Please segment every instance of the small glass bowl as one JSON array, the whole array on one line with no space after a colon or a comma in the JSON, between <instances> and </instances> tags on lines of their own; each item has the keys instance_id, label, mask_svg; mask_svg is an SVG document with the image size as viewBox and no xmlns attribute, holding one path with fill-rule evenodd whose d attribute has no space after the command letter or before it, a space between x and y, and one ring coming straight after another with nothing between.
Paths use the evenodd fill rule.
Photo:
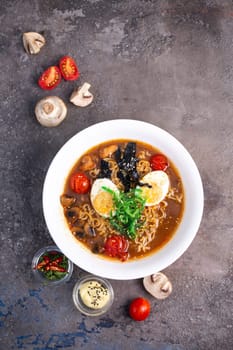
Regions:
<instances>
[{"instance_id":1,"label":"small glass bowl","mask_svg":"<svg viewBox=\"0 0 233 350\"><path fill-rule=\"evenodd\" d=\"M74 304L81 313L86 315L89 316L98 316L103 314L109 310L113 302L114 298L114 292L112 287L109 281L94 275L86 275L78 280L73 289L73 293L72 295ZM96 282L100 284L108 291L109 295L109 300L103 306L103 307L97 309L87 306L83 301L80 294L80 290L84 284L89 282Z\"/></svg>"},{"instance_id":2,"label":"small glass bowl","mask_svg":"<svg viewBox=\"0 0 233 350\"><path fill-rule=\"evenodd\" d=\"M42 248L37 251L32 260L32 265L31 265L33 273L36 279L44 284L49 285L59 285L69 281L72 275L73 269L73 262L68 259L67 258L68 263L68 267L66 275L63 277L57 280L50 280L45 277L42 272L41 272L36 268L39 262L40 257L46 253L50 252L55 251L64 255L60 249L55 245L50 245L52 246L47 246Z\"/></svg>"}]
</instances>

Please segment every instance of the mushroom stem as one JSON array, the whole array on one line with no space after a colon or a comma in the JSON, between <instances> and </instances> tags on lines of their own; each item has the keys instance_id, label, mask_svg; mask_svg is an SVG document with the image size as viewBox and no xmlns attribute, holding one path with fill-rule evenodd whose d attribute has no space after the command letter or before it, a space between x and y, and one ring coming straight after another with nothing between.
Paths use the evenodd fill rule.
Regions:
<instances>
[{"instance_id":1,"label":"mushroom stem","mask_svg":"<svg viewBox=\"0 0 233 350\"><path fill-rule=\"evenodd\" d=\"M167 281L161 288L161 291L165 293L167 293L169 290L170 286L170 282Z\"/></svg>"},{"instance_id":2,"label":"mushroom stem","mask_svg":"<svg viewBox=\"0 0 233 350\"><path fill-rule=\"evenodd\" d=\"M50 102L46 102L42 105L44 106L42 107L44 112L47 114L50 114L54 109L54 108L53 104L49 103Z\"/></svg>"}]
</instances>

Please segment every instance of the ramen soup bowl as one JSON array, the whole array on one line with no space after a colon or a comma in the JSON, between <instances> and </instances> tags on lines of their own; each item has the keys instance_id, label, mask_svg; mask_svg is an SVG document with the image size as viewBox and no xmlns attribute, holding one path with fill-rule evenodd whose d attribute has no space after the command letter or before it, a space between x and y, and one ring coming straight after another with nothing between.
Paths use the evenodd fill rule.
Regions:
<instances>
[{"instance_id":1,"label":"ramen soup bowl","mask_svg":"<svg viewBox=\"0 0 233 350\"><path fill-rule=\"evenodd\" d=\"M118 119L103 122L93 125L81 131L68 140L58 152L52 161L46 176L43 189L43 207L44 215L48 229L55 243L66 256L76 265L92 274L111 279L125 280L140 278L162 270L176 261L187 249L193 240L199 228L203 210L203 188L199 172L195 163L191 156L182 144L168 132L154 125L142 121ZM161 212L166 211L166 197L172 200L171 193L172 181L179 182L182 189L182 202L179 207L180 211L179 217L173 221L177 223L172 234L159 246L148 251L140 250L138 254L132 257L133 246L137 246L139 238L138 229L145 231L146 237L151 234L157 237L156 219L158 213L153 211L156 205L159 209L162 223L168 219L163 219ZM96 176L90 177L90 172L85 171L81 172L87 176L89 182L80 187L71 177L75 172L85 168L88 160L84 155L93 153L94 162L104 145L118 145L118 150L114 149L114 155L123 177L133 179L136 183L133 190L126 189L127 185L121 178L117 189L109 178L108 166L104 162L104 167L100 172L97 163L91 167ZM149 174L141 172L139 180L130 167L129 173L125 173L128 163L138 165L143 151L135 154L133 147L138 144L148 146L152 153L163 155L170 165L171 170L161 167L161 158L158 169L155 159L152 165L150 152L145 164L149 164ZM130 228L123 225L119 227L119 206L132 191L131 198L138 200L151 216L147 222L148 213L137 220L132 212L128 213L131 221ZM153 195L149 200L145 193L150 194L154 187L154 180L160 187L156 202ZM100 212L106 204L105 199L110 196L114 205L114 210ZM105 160L112 157L108 151L106 156L102 156ZM96 198L104 192L104 196L98 202ZM84 203L87 213L81 214ZM88 225L89 233L85 230L85 220ZM165 229L169 232L172 228L168 225ZM84 240L89 235L93 235L91 239ZM124 156L128 161L124 164ZM84 228L80 227L81 220ZM77 198L78 204L74 204ZM151 229L151 223L155 222ZM119 232L123 226L123 232Z\"/></svg>"}]
</instances>

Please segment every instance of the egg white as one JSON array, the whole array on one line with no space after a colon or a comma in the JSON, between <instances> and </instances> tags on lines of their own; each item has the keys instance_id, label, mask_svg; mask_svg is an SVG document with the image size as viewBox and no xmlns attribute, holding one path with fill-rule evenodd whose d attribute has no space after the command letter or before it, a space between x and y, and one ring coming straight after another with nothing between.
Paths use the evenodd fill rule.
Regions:
<instances>
[{"instance_id":1,"label":"egg white","mask_svg":"<svg viewBox=\"0 0 233 350\"><path fill-rule=\"evenodd\" d=\"M116 193L120 193L117 187L110 179L106 178L100 178L102 179L97 179L93 182L90 195L91 202L93 207L98 214L104 217L110 217L110 212L114 213L114 208L112 195L108 192L102 188L103 186L108 188L112 190Z\"/></svg>"},{"instance_id":2,"label":"egg white","mask_svg":"<svg viewBox=\"0 0 233 350\"><path fill-rule=\"evenodd\" d=\"M165 172L160 170L156 170L148 173L142 178L141 183L150 184L151 188L147 186L141 186L142 194L146 201L145 205L147 206L151 206L159 204L166 196L168 192L170 185L170 181L168 176Z\"/></svg>"}]
</instances>

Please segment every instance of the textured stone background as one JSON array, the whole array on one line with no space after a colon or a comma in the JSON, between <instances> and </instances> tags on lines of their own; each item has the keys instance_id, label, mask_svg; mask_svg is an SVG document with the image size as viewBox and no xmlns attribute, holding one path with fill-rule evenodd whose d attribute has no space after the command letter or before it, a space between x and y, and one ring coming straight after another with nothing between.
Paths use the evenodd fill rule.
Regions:
<instances>
[{"instance_id":1,"label":"textured stone background","mask_svg":"<svg viewBox=\"0 0 233 350\"><path fill-rule=\"evenodd\" d=\"M233 139L232 107L233 103L233 6L231 0L144 0L104 1L6 0L0 2L0 60L1 68L0 91L1 98L0 131L1 186L0 215L1 226L0 285L0 349L101 349L210 350L233 349L232 257ZM71 280L67 285L53 289L35 284L30 271L31 259L37 249L52 242L44 222L41 204L41 193L45 175L52 158L65 141L79 131L97 122L122 117L147 121L165 129L179 139L189 151L198 165L203 181L205 196L205 209L200 229L192 245L182 257L165 271L173 283L174 293L165 301L155 301L144 291L141 280L120 282L112 281L116 296L114 304L110 312L99 318L87 318L78 313L71 300L72 289L77 278L86 273L76 267ZM35 121L34 108L36 101L49 94L37 86L36 82L41 72L65 54L69 54L77 60L81 73L80 83L87 81L92 84L95 97L94 103L89 107L81 110L67 102L76 82L63 82L54 92L68 103L68 117L59 127L52 129L43 128ZM148 297L152 306L152 313L145 322L135 323L127 316L127 306L130 299L140 295ZM26 54L22 45L22 34L27 31L43 32L48 42L39 55L31 57Z\"/></svg>"}]
</instances>

